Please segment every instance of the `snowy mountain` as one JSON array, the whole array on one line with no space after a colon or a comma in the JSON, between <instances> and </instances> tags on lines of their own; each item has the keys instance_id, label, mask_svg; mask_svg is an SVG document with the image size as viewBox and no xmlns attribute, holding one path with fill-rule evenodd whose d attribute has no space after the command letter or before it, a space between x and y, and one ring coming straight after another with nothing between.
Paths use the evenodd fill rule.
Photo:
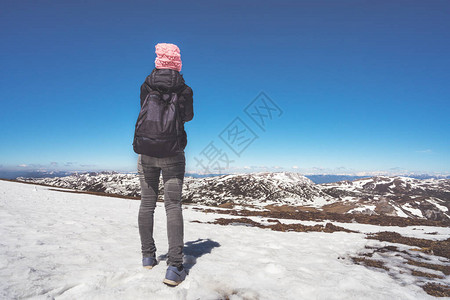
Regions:
<instances>
[{"instance_id":1,"label":"snowy mountain","mask_svg":"<svg viewBox=\"0 0 450 300\"><path fill-rule=\"evenodd\" d=\"M378 176L376 177L326 184L321 184L322 191L339 200L341 204L347 206L348 210L343 212L360 212L374 214L396 215L401 217L424 218L435 220L440 220L449 219L450 199L450 179L428 179L422 180L405 177L386 177Z\"/></svg>"},{"instance_id":2,"label":"snowy mountain","mask_svg":"<svg viewBox=\"0 0 450 300\"><path fill-rule=\"evenodd\" d=\"M140 185L136 174L131 173L127 174L112 172L91 172L87 173L77 173L67 176L50 178L52 177L44 178L28 178L20 177L16 179L19 181L30 182L57 187L73 189L83 191L99 192L135 197L140 196Z\"/></svg>"},{"instance_id":3,"label":"snowy mountain","mask_svg":"<svg viewBox=\"0 0 450 300\"><path fill-rule=\"evenodd\" d=\"M289 172L260 172L253 173L235 174L201 178L185 177L183 191L183 202L194 203L215 206L230 206L237 205L262 209L274 206L306 207L311 210L322 210L328 212L376 214L435 220L450 220L450 179L428 179L422 180L405 177L376 177L322 184L315 184L309 179L299 173ZM67 177L27 179L22 177L18 180L86 191L101 192L136 197L140 195L140 185L136 174L123 174L107 172L97 173L76 174ZM160 179L160 199L163 200L163 183Z\"/></svg>"},{"instance_id":4,"label":"snowy mountain","mask_svg":"<svg viewBox=\"0 0 450 300\"><path fill-rule=\"evenodd\" d=\"M156 203L154 239L157 245L158 264L151 270L142 268L139 235L137 221L139 202L134 200L61 192L61 189L23 183L0 181L0 299L153 299L158 300L183 299L187 300L204 299L255 299L264 300L313 299L324 300L433 299L437 296L450 296L449 228L441 226L408 226L404 227L334 222L267 218L257 216L245 218L202 211L203 205L183 205L185 229L184 266L190 271L185 281L175 288L166 287L162 282L165 275L168 246L164 205ZM288 186L287 175L262 175L256 179L245 177L236 179L260 183L265 181L269 187L278 182ZM81 178L98 177L105 183L105 174L82 176ZM218 225L225 215L228 225ZM387 242L383 236L398 237ZM256 226L243 224L246 219ZM338 231L324 231L324 226ZM297 185L295 176L290 183ZM232 180L224 177L221 181Z\"/></svg>"},{"instance_id":5,"label":"snowy mountain","mask_svg":"<svg viewBox=\"0 0 450 300\"><path fill-rule=\"evenodd\" d=\"M185 202L196 203L216 206L229 202L236 204L262 206L275 203L280 204L307 205L317 206L328 201L333 201L332 197L324 193L309 179L297 173L281 172L274 173L270 172L261 172L257 173L225 175L212 177L199 178L185 177L184 181L183 198ZM103 192L129 196L137 196L141 193L137 174L124 174L103 172L99 173L75 174L70 176L55 178L36 178L32 179L18 178L19 181L25 181L59 187L68 188L86 191ZM162 201L163 189L162 178L160 179L159 194Z\"/></svg>"},{"instance_id":6,"label":"snowy mountain","mask_svg":"<svg viewBox=\"0 0 450 300\"><path fill-rule=\"evenodd\" d=\"M334 199L320 190L321 189L309 179L297 173L283 172L256 172L258 173L236 174L205 178L201 180L187 180L184 197L187 202L201 203L208 205L217 205L229 203L251 206L263 206L271 204L306 205L319 206L327 202L332 202Z\"/></svg>"}]
</instances>

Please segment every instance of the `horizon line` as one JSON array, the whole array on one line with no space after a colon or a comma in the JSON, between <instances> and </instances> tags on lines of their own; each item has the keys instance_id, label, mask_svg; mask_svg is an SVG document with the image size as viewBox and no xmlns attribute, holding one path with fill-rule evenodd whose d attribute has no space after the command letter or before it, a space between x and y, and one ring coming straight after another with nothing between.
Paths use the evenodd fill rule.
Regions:
<instances>
[{"instance_id":1,"label":"horizon line","mask_svg":"<svg viewBox=\"0 0 450 300\"><path fill-rule=\"evenodd\" d=\"M359 176L357 177L366 176L432 176L441 177L450 176L450 172L434 172L412 171L366 171L344 172L315 172L307 171L303 172L299 170L238 170L227 172L210 172L191 170L185 171L185 176L189 176L189 174L206 176L207 175L211 175L215 176L226 175L249 174L254 173L294 173L306 176ZM0 179L2 174L27 173L49 174L60 173L69 175L79 173L83 174L88 173L108 173L131 174L137 173L137 170L115 169L99 169L83 170L81 169L77 170L49 169L0 169ZM16 177L22 177L21 175Z\"/></svg>"}]
</instances>

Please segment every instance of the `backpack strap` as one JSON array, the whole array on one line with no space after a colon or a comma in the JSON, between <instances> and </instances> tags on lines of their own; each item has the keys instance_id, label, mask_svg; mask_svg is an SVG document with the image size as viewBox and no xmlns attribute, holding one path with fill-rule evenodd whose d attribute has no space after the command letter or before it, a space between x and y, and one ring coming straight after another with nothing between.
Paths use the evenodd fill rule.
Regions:
<instances>
[{"instance_id":1,"label":"backpack strap","mask_svg":"<svg viewBox=\"0 0 450 300\"><path fill-rule=\"evenodd\" d=\"M176 117L177 123L178 123L176 127L177 133L177 137L181 136L180 129L182 122L180 114L180 108L178 102L179 98L179 94L175 92L172 92L171 97L171 103L174 103L176 113Z\"/></svg>"}]
</instances>

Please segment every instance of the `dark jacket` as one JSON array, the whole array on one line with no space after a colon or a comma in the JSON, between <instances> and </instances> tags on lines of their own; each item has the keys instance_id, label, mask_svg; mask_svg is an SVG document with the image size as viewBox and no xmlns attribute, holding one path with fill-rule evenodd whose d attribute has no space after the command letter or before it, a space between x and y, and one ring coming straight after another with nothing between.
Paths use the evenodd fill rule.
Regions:
<instances>
[{"instance_id":1,"label":"dark jacket","mask_svg":"<svg viewBox=\"0 0 450 300\"><path fill-rule=\"evenodd\" d=\"M184 151L187 144L187 137L184 127L184 123L193 119L193 92L191 88L185 84L183 77L178 71L169 69L155 69L147 77L141 87L140 99L141 109L136 125L135 135L133 143L134 151L139 154L143 154L155 157L166 157L173 156Z\"/></svg>"},{"instance_id":2,"label":"dark jacket","mask_svg":"<svg viewBox=\"0 0 450 300\"><path fill-rule=\"evenodd\" d=\"M170 69L159 69L155 68L147 77L141 87L140 99L141 107L148 93L157 91L164 93L176 92L180 94L179 100L181 116L183 121L187 122L193 119L194 114L193 109L193 91L187 84L186 86L183 76L178 71Z\"/></svg>"}]
</instances>

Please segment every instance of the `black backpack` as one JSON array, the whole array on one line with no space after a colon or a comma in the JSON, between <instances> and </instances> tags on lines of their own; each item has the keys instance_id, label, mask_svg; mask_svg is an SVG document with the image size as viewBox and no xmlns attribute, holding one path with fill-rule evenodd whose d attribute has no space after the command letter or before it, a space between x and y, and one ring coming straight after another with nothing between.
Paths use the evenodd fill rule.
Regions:
<instances>
[{"instance_id":1,"label":"black backpack","mask_svg":"<svg viewBox=\"0 0 450 300\"><path fill-rule=\"evenodd\" d=\"M159 91L151 91L146 97L142 105L135 127L135 131L133 143L133 148L136 153L160 158L174 156L183 151L187 143L187 137L184 128L184 124L181 119L178 104L179 96L177 92L163 93Z\"/></svg>"}]
</instances>

